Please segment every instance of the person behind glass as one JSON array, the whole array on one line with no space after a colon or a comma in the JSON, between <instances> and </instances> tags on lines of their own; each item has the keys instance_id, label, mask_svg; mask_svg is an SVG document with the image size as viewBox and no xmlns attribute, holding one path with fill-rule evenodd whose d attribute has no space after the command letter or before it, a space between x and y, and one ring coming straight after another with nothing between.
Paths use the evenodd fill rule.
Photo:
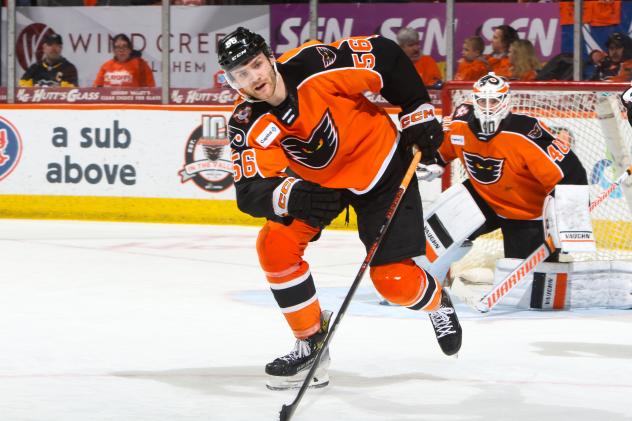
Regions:
<instances>
[{"instance_id":1,"label":"person behind glass","mask_svg":"<svg viewBox=\"0 0 632 421\"><path fill-rule=\"evenodd\" d=\"M425 86L429 88L440 88L443 82L441 73L434 59L430 56L422 55L421 50L419 34L414 28L406 27L400 30L397 34L397 41L399 45L405 53L412 61L416 70L421 77Z\"/></svg>"},{"instance_id":2,"label":"person behind glass","mask_svg":"<svg viewBox=\"0 0 632 421\"><path fill-rule=\"evenodd\" d=\"M155 87L155 83L152 71L147 62L141 58L141 51L133 50L131 40L124 34L119 34L114 37L112 42L114 51L114 57L103 64L100 69L93 84L94 87Z\"/></svg>"},{"instance_id":3,"label":"person behind glass","mask_svg":"<svg viewBox=\"0 0 632 421\"><path fill-rule=\"evenodd\" d=\"M78 84L78 76L76 67L61 55L63 41L59 34L51 33L44 38L42 46L43 54L41 61L35 63L28 68L19 81L19 86L23 87L44 86L69 87L76 87Z\"/></svg>"},{"instance_id":4,"label":"person behind glass","mask_svg":"<svg viewBox=\"0 0 632 421\"><path fill-rule=\"evenodd\" d=\"M517 31L512 27L508 25L500 25L494 29L491 45L493 53L486 55L491 71L493 72L498 76L509 78L511 75L511 64L508 56L510 44L519 39Z\"/></svg>"},{"instance_id":5,"label":"person behind glass","mask_svg":"<svg viewBox=\"0 0 632 421\"><path fill-rule=\"evenodd\" d=\"M511 73L510 80L529 81L536 80L537 72L542 66L536 55L535 49L532 43L528 40L516 40L510 45L508 58L511 64Z\"/></svg>"},{"instance_id":6,"label":"person behind glass","mask_svg":"<svg viewBox=\"0 0 632 421\"><path fill-rule=\"evenodd\" d=\"M462 57L458 62L458 68L454 80L470 81L474 81L479 79L488 73L489 69L488 63L483 55L484 45L483 39L479 36L471 36L464 40L462 52Z\"/></svg>"},{"instance_id":7,"label":"person behind glass","mask_svg":"<svg viewBox=\"0 0 632 421\"><path fill-rule=\"evenodd\" d=\"M632 80L632 39L624 33L616 32L611 34L606 42L607 52L607 56L597 65L595 73L591 80L599 80L611 82L623 82Z\"/></svg>"}]
</instances>

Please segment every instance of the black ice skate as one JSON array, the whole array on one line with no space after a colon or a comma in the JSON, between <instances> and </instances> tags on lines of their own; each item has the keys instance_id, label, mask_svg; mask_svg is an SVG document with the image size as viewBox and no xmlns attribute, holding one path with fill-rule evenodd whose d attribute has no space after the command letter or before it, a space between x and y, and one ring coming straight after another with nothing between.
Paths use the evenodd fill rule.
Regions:
<instances>
[{"instance_id":1,"label":"black ice skate","mask_svg":"<svg viewBox=\"0 0 632 421\"><path fill-rule=\"evenodd\" d=\"M433 312L429 312L429 316L433 326L439 344L443 352L447 355L453 355L457 353L461 347L462 337L462 330L450 298L445 288L442 291L440 306L438 310Z\"/></svg>"},{"instance_id":2,"label":"black ice skate","mask_svg":"<svg viewBox=\"0 0 632 421\"><path fill-rule=\"evenodd\" d=\"M306 339L296 341L295 348L291 352L284 356L278 358L267 364L265 370L268 375L268 381L266 385L270 390L283 390L287 389L300 388L307 374L313 365L316 355L321 347L327 334L331 317L333 313L330 311L323 311L321 314L321 327L318 332ZM329 350L325 349L309 386L315 388L327 386L329 382L328 369L330 362Z\"/></svg>"}]
</instances>

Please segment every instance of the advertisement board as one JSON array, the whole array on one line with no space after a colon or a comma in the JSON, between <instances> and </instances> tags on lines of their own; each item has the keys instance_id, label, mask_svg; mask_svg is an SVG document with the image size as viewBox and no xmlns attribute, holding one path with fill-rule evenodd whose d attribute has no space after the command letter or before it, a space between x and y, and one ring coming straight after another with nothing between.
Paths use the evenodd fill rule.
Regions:
<instances>
[{"instance_id":1,"label":"advertisement board","mask_svg":"<svg viewBox=\"0 0 632 421\"><path fill-rule=\"evenodd\" d=\"M410 3L330 4L319 4L318 15L317 38L326 43L330 43L340 38L359 35L378 34L394 40L399 29L403 27L411 27L419 31L423 55L431 55L436 61L445 61L446 50L445 21L445 3ZM539 58L546 61L560 52L561 33L559 23L559 6L553 3L458 3L455 6L455 52L456 58L460 57L461 46L466 37L478 34L484 39L486 46L485 54L491 52L491 41L494 27L504 24L510 25L517 30L521 38L532 40ZM309 39L309 4L275 4L270 6L271 32L271 41L274 52L279 54L296 47Z\"/></svg>"},{"instance_id":2,"label":"advertisement board","mask_svg":"<svg viewBox=\"0 0 632 421\"><path fill-rule=\"evenodd\" d=\"M115 34L124 33L131 38L134 48L142 52L142 58L147 61L154 73L154 78L159 86L161 78L161 6L139 6L131 7L121 6L117 7L18 7L16 14L16 78L19 79L27 68L42 56L41 47L45 36L52 32L60 34L63 41L62 55L77 67L80 87L91 87L101 65L113 57L110 40ZM215 73L219 70L216 61L216 48L217 40L240 25L245 26L268 37L269 25L269 7L265 6L172 6L170 43L171 53L171 87L213 87ZM2 27L6 27L6 7L3 11ZM6 57L2 55L2 67L6 69ZM6 75L3 71L2 84L6 86Z\"/></svg>"},{"instance_id":3,"label":"advertisement board","mask_svg":"<svg viewBox=\"0 0 632 421\"><path fill-rule=\"evenodd\" d=\"M232 166L226 128L231 109L226 107L212 110L162 107L143 109L139 106L123 109L101 107L93 109L68 106L57 107L46 109L0 109L0 133L5 139L6 165L0 165L5 176L0 182L0 194L23 195L99 196L118 197L217 199L233 199Z\"/></svg>"}]
</instances>

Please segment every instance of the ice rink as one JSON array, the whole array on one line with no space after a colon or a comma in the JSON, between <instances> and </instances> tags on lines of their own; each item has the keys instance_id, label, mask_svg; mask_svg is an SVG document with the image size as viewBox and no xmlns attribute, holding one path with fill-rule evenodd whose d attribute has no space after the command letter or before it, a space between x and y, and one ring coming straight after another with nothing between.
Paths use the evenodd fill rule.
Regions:
<instances>
[{"instance_id":1,"label":"ice rink","mask_svg":"<svg viewBox=\"0 0 632 421\"><path fill-rule=\"evenodd\" d=\"M255 249L256 228L240 227L48 221L0 220L0 421L155 421L276 420L282 404L292 401L296 391L274 392L265 389L264 364L292 349L294 341L258 267ZM330 387L306 392L293 421L505 420L518 421L548 420L601 421L632 419L632 310L588 310L568 312L521 312L498 308L482 316L462 304L456 304L464 331L463 345L458 358L445 357L438 347L427 314L377 304L367 275L333 340ZM307 254L324 308L338 309L365 255L355 232L326 231L321 240L309 246Z\"/></svg>"}]
</instances>

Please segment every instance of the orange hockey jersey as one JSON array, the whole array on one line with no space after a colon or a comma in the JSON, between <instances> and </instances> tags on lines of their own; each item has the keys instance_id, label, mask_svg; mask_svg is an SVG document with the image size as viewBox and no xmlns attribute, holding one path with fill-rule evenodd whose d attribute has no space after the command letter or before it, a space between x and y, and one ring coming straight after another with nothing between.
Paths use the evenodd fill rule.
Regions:
<instances>
[{"instance_id":1,"label":"orange hockey jersey","mask_svg":"<svg viewBox=\"0 0 632 421\"><path fill-rule=\"evenodd\" d=\"M487 136L480 133L480 125L473 112L472 104L462 104L455 109L451 122L447 124L444 139L438 151L440 160L445 164L457 158L461 161L474 188L499 216L510 219L527 220L540 218L545 197L552 191L557 184L587 184L586 172L568 142L556 137L544 123L530 116L510 113L501 124L495 135Z\"/></svg>"},{"instance_id":2,"label":"orange hockey jersey","mask_svg":"<svg viewBox=\"0 0 632 421\"><path fill-rule=\"evenodd\" d=\"M411 110L431 100L412 63L395 42L378 36L348 38L329 45L312 43L286 55L276 64L289 92L288 98L276 108L264 102L243 102L237 105L228 125L238 206L241 210L254 216L274 218L271 196L274 189L288 173L330 188L345 188L357 194L369 191L378 181L394 154L398 143L398 129L384 110L370 102L363 94L368 91L381 94L392 104ZM290 103L297 103L297 116L293 108L288 108Z\"/></svg>"}]
</instances>

